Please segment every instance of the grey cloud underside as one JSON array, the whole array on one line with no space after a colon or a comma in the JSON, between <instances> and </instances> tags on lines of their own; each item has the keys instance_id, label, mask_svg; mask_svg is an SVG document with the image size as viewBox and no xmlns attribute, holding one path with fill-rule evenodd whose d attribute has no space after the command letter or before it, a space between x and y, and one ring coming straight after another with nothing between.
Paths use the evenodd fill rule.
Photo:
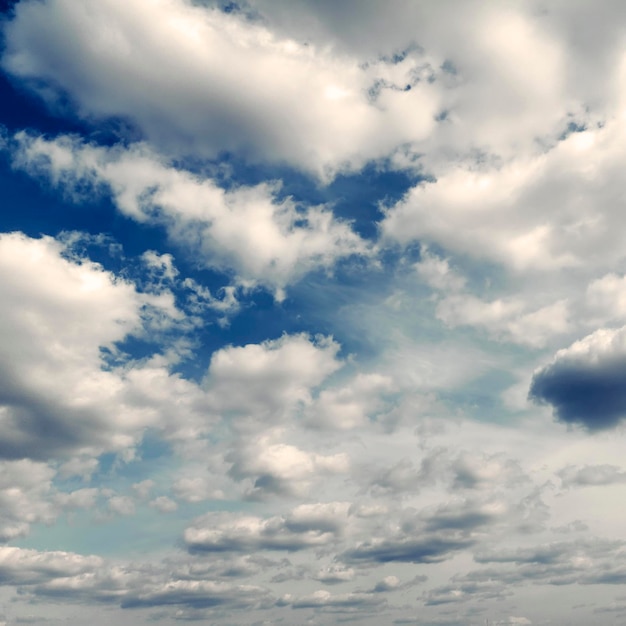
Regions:
<instances>
[{"instance_id":1,"label":"grey cloud underside","mask_svg":"<svg viewBox=\"0 0 626 626\"><path fill-rule=\"evenodd\" d=\"M365 562L378 563L403 562L410 563L437 563L451 557L453 553L468 549L476 542L470 538L458 537L425 536L417 539L385 540L374 543L366 543L345 552L341 556L342 560L351 563Z\"/></svg>"},{"instance_id":2,"label":"grey cloud underside","mask_svg":"<svg viewBox=\"0 0 626 626\"><path fill-rule=\"evenodd\" d=\"M490 567L451 577L451 583L431 590L424 594L425 603L431 605L467 602L472 599L504 598L510 594L513 587L520 584L546 584L555 586L574 585L622 585L626 577L626 563L622 541L591 540L587 539L574 542L564 542L509 552L476 553L475 561L479 563L515 564L515 567Z\"/></svg>"}]
</instances>

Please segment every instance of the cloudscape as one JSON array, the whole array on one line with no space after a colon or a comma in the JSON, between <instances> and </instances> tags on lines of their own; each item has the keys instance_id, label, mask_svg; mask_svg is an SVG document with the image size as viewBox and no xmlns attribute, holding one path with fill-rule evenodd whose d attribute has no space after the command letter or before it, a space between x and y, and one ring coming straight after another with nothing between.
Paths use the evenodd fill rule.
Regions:
<instances>
[{"instance_id":1,"label":"cloudscape","mask_svg":"<svg viewBox=\"0 0 626 626\"><path fill-rule=\"evenodd\" d=\"M626 623L626 98L626 3L609 0L386 0L3 0L0 14L0 626L87 624L92 626L194 623L221 626L380 624L428 626L609 626Z\"/></svg>"}]
</instances>

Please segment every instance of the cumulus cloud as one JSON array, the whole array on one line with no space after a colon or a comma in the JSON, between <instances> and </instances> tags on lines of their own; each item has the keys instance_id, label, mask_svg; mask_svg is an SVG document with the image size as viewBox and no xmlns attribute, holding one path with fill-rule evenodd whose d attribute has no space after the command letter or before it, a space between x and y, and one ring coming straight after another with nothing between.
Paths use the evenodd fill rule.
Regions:
<instances>
[{"instance_id":1,"label":"cumulus cloud","mask_svg":"<svg viewBox=\"0 0 626 626\"><path fill-rule=\"evenodd\" d=\"M387 238L405 245L413 241L434 242L450 251L498 263L518 274L540 271L554 272L568 268L606 267L621 258L623 254L618 235L622 223L620 172L624 163L623 138L626 126L622 117L614 114L602 124L592 124L583 132L572 133L536 155L494 164L487 163L476 166L472 161L451 165L434 180L424 181L411 189L404 198L388 209L381 229Z\"/></svg>"},{"instance_id":2,"label":"cumulus cloud","mask_svg":"<svg viewBox=\"0 0 626 626\"><path fill-rule=\"evenodd\" d=\"M103 565L104 561L98 556L86 556L65 552L39 552L35 550L27 550L15 547L0 547L0 584L40 584L55 578L61 578L70 577L92 572Z\"/></svg>"},{"instance_id":3,"label":"cumulus cloud","mask_svg":"<svg viewBox=\"0 0 626 626\"><path fill-rule=\"evenodd\" d=\"M152 607L178 605L191 609L225 606L231 609L247 608L269 600L268 590L252 585L240 585L210 577L208 571L201 577L190 577L182 571L170 572L162 565L147 566L128 564L115 565L97 556L85 556L69 552L27 550L14 547L0 548L0 585L14 585L20 588L21 593L36 597L40 600L46 598L64 602L117 604L123 608Z\"/></svg>"},{"instance_id":4,"label":"cumulus cloud","mask_svg":"<svg viewBox=\"0 0 626 626\"><path fill-rule=\"evenodd\" d=\"M355 572L353 568L348 568L342 565L333 565L333 566L322 569L315 574L314 579L325 584L330 585L338 584L348 582L353 580L355 576Z\"/></svg>"},{"instance_id":5,"label":"cumulus cloud","mask_svg":"<svg viewBox=\"0 0 626 626\"><path fill-rule=\"evenodd\" d=\"M176 502L170 498L166 496L159 496L153 500L149 503L151 507L162 513L170 513L175 511L179 508Z\"/></svg>"},{"instance_id":6,"label":"cumulus cloud","mask_svg":"<svg viewBox=\"0 0 626 626\"><path fill-rule=\"evenodd\" d=\"M121 212L141 223L152 223L164 226L170 237L186 250L191 251L206 265L235 275L243 285L261 284L275 290L277 296L282 297L282 290L310 270L320 268L331 269L338 259L354 255L369 255L368 245L346 223L335 219L331 211L323 206L300 207L290 198L278 199L279 183L263 183L253 187L238 186L226 191L210 179L173 166L143 143L126 149L118 147L110 148L86 144L75 138L63 136L50 140L20 132L15 135L13 152L14 164L36 175L44 176L80 198L84 188L108 189ZM154 270L160 268L164 278L164 259L147 254L145 261Z\"/></svg>"},{"instance_id":7,"label":"cumulus cloud","mask_svg":"<svg viewBox=\"0 0 626 626\"><path fill-rule=\"evenodd\" d=\"M199 502L210 499L221 499L225 496L222 491L216 488L214 481L208 477L202 476L195 476L193 477L183 477L175 481L172 491L176 498L191 503Z\"/></svg>"},{"instance_id":8,"label":"cumulus cloud","mask_svg":"<svg viewBox=\"0 0 626 626\"><path fill-rule=\"evenodd\" d=\"M50 523L56 518L57 508L50 497L52 490L52 482L55 472L44 463L24 459L17 461L1 461L0 466L0 542L4 543L15 539L28 533L31 523ZM61 505L67 504L60 501Z\"/></svg>"},{"instance_id":9,"label":"cumulus cloud","mask_svg":"<svg viewBox=\"0 0 626 626\"><path fill-rule=\"evenodd\" d=\"M563 585L578 584L586 585L607 584L622 584L626 577L626 572L623 562L625 552L623 542L619 540L605 540L589 537L578 541L558 542L517 549L498 549L477 553L474 558L479 563L499 563L499 567L476 570L454 578L459 583L473 583L484 584L490 581L497 581L508 586L521 582L536 583L544 582L553 585ZM513 563L515 567L504 567Z\"/></svg>"},{"instance_id":10,"label":"cumulus cloud","mask_svg":"<svg viewBox=\"0 0 626 626\"><path fill-rule=\"evenodd\" d=\"M110 512L122 516L133 515L135 512L135 503L131 497L127 496L114 495L108 499L107 505Z\"/></svg>"},{"instance_id":11,"label":"cumulus cloud","mask_svg":"<svg viewBox=\"0 0 626 626\"><path fill-rule=\"evenodd\" d=\"M45 3L24 2L17 7L15 18L5 28L6 48L2 64L10 72L35 86L41 81L48 83L42 94L50 98L56 89L69 94L85 118L128 117L153 144L170 153L201 155L211 158L226 152L238 152L251 159L286 162L323 175L383 157L405 142L420 140L432 130L437 109L437 93L428 79L437 70L417 51L396 68L380 61L365 67L359 57L333 54L328 48L277 35L261 23L245 19L240 12L225 13L215 8L182 1L159 3L157 12L150 2L142 0L130 7L113 0L107 0L88 10L63 0L50 0ZM41 37L41 24L47 24L46 37ZM166 54L160 42L169 41ZM373 102L370 90L378 89ZM228 69L222 62L229 57Z\"/></svg>"},{"instance_id":12,"label":"cumulus cloud","mask_svg":"<svg viewBox=\"0 0 626 626\"><path fill-rule=\"evenodd\" d=\"M68 451L118 447L131 444L134 433L147 422L130 409L118 424L112 414L107 420L106 406L119 392L122 382L119 377L102 369L99 351L100 347L111 347L140 325L141 300L131 284L119 281L93 263L76 264L62 258L62 245L50 238L30 239L20 234L4 234L0 239L0 262L2 268L0 317L7 333L0 355L3 385L0 391L2 434L0 438L0 455L11 458L30 456L39 458Z\"/></svg>"},{"instance_id":13,"label":"cumulus cloud","mask_svg":"<svg viewBox=\"0 0 626 626\"><path fill-rule=\"evenodd\" d=\"M537 402L546 403L551 405L557 418L564 423L580 425L591 431L610 429L618 425L626 414L626 394L622 372L626 364L626 329L601 329L576 342L568 348L558 351L550 364L534 373L528 397Z\"/></svg>"},{"instance_id":14,"label":"cumulus cloud","mask_svg":"<svg viewBox=\"0 0 626 626\"><path fill-rule=\"evenodd\" d=\"M323 389L306 412L307 425L316 429L329 429L346 430L353 429L366 425L370 419L377 419L387 407L385 396L392 394L395 387L392 377L376 373L360 373L344 384Z\"/></svg>"},{"instance_id":15,"label":"cumulus cloud","mask_svg":"<svg viewBox=\"0 0 626 626\"><path fill-rule=\"evenodd\" d=\"M263 499L269 495L280 496L297 495L302 496L306 494L312 482L321 480L327 475L347 473L349 466L349 456L345 453L327 455L306 451L292 445L277 441L275 435L269 434L248 442L237 445L226 457L232 464L228 474L237 480L251 479L252 485L246 494L249 499Z\"/></svg>"},{"instance_id":16,"label":"cumulus cloud","mask_svg":"<svg viewBox=\"0 0 626 626\"><path fill-rule=\"evenodd\" d=\"M103 452L130 449L139 441L146 428L153 427L172 435L180 429L207 422L199 417L208 407L205 393L195 384L171 373L165 359L147 360L135 368L112 367L104 361L103 353L117 354L117 344L131 334L141 335L144 329L143 309L146 302L152 305L151 295L139 294L132 283L121 280L95 263L65 258L63 243L49 237L33 239L18 233L0 235L1 297L0 318L7 334L0 350L0 367L3 383L0 387L0 456L11 459L26 458L40 459L70 457L60 469L62 476L91 473L97 465L92 458Z\"/></svg>"},{"instance_id":17,"label":"cumulus cloud","mask_svg":"<svg viewBox=\"0 0 626 626\"><path fill-rule=\"evenodd\" d=\"M330 3L316 4L252 0L251 4L262 12L281 31L306 37L363 56L398 53L414 45L421 46L449 71L444 80L441 108L448 123L437 129L451 145L449 156L457 151L464 152L470 147L497 146L499 153L511 148L515 141L520 149L528 148L528 137L545 135L567 110L562 99L569 103L583 94L589 82L575 82L566 64L569 54L580 54L570 39L572 31L576 32L576 20L566 21L564 17L576 12L562 5L552 13L541 13L522 3L502 5L486 4L476 0L465 2L453 1L437 7L427 7L405 0L395 0L384 8L373 1L352 0L339 7ZM608 42L603 42L603 52L613 52ZM578 20L584 20L585 10L578 8ZM518 125L506 123L516 118Z\"/></svg>"},{"instance_id":18,"label":"cumulus cloud","mask_svg":"<svg viewBox=\"0 0 626 626\"><path fill-rule=\"evenodd\" d=\"M571 585L622 584L625 578L623 542L588 538L575 541L549 543L514 549L500 548L477 551L473 559L480 564L488 564L488 567L453 576L448 584L431 589L424 594L425 604L432 605L468 602L474 600L502 599L512 594L513 587L523 584L547 584L556 586Z\"/></svg>"},{"instance_id":19,"label":"cumulus cloud","mask_svg":"<svg viewBox=\"0 0 626 626\"><path fill-rule=\"evenodd\" d=\"M306 504L300 505L286 515L264 518L234 514L209 514L185 530L184 539L187 548L192 552L253 552L257 550L275 550L296 551L324 546L334 541L342 532L347 523L349 504L341 502Z\"/></svg>"},{"instance_id":20,"label":"cumulus cloud","mask_svg":"<svg viewBox=\"0 0 626 626\"><path fill-rule=\"evenodd\" d=\"M259 425L266 427L270 424L282 422L294 408L312 403L312 390L343 365L337 357L339 346L331 337L312 338L305 334L284 336L258 344L225 347L213 354L205 381L206 386L216 408L225 413L237 416L241 427Z\"/></svg>"}]
</instances>

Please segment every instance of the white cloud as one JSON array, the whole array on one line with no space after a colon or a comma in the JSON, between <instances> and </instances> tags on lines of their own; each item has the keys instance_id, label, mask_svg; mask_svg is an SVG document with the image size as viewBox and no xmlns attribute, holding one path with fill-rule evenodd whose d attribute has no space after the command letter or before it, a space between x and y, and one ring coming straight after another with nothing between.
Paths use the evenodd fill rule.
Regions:
<instances>
[{"instance_id":1,"label":"white cloud","mask_svg":"<svg viewBox=\"0 0 626 626\"><path fill-rule=\"evenodd\" d=\"M431 288L450 292L454 292L463 288L466 282L465 278L457 273L450 265L448 259L444 259L432 253L428 250L427 246L423 246L420 252L420 261L414 265L415 269L418 274Z\"/></svg>"},{"instance_id":2,"label":"white cloud","mask_svg":"<svg viewBox=\"0 0 626 626\"><path fill-rule=\"evenodd\" d=\"M625 123L621 116L612 116L600 128L593 125L584 132L573 133L537 155L519 158L502 163L477 165L470 161L452 165L434 181L420 183L388 211L382 225L385 236L404 244L414 240L433 241L451 251L499 263L516 272L555 271L570 268L604 267L619 260L623 255L618 233L622 224L621 201L621 172L624 161L623 140Z\"/></svg>"},{"instance_id":3,"label":"white cloud","mask_svg":"<svg viewBox=\"0 0 626 626\"><path fill-rule=\"evenodd\" d=\"M122 382L117 375L101 369L99 348L109 347L140 326L141 300L131 285L117 280L98 266L90 263L76 264L62 258L62 246L52 238L31 239L19 234L4 234L0 239L0 264L3 278L0 282L0 315L7 334L0 350L0 368L4 371L0 416L3 426L0 447L4 456L44 456L66 451L124 447L133 441L133 432L147 423L137 413L127 412L122 419L106 419L102 410L119 392Z\"/></svg>"},{"instance_id":4,"label":"white cloud","mask_svg":"<svg viewBox=\"0 0 626 626\"><path fill-rule=\"evenodd\" d=\"M338 259L352 255L370 255L370 247L355 234L347 223L336 220L331 211L322 206L302 208L291 199L277 199L278 183L265 183L252 187L239 186L227 191L217 186L212 180L172 166L145 145L135 145L128 149L96 147L66 136L51 140L22 133L15 134L14 164L36 175L41 175L79 197L85 185L109 189L120 211L141 223L154 223L164 226L172 239L207 265L229 273L233 272L243 286L261 284L274 290L278 298L284 297L283 289L309 271L319 268L330 270ZM153 268L174 272L170 258L154 257L149 251L145 259Z\"/></svg>"},{"instance_id":5,"label":"white cloud","mask_svg":"<svg viewBox=\"0 0 626 626\"><path fill-rule=\"evenodd\" d=\"M332 338L324 337L311 338L304 334L294 335L285 335L278 339L238 347L232 346L220 349L213 354L205 382L208 392L216 409L240 417L240 424L264 426L283 421L294 409L312 403L312 390L343 365L337 358L339 346Z\"/></svg>"},{"instance_id":6,"label":"white cloud","mask_svg":"<svg viewBox=\"0 0 626 626\"><path fill-rule=\"evenodd\" d=\"M135 514L135 505L134 501L131 497L115 495L108 499L107 504L109 511L115 514L125 516Z\"/></svg>"},{"instance_id":7,"label":"white cloud","mask_svg":"<svg viewBox=\"0 0 626 626\"><path fill-rule=\"evenodd\" d=\"M31 524L38 523L52 523L56 517L56 508L49 498L52 487L52 480L55 472L45 464L24 459L17 461L3 461L0 465L0 542L4 543L28 534Z\"/></svg>"},{"instance_id":8,"label":"white cloud","mask_svg":"<svg viewBox=\"0 0 626 626\"><path fill-rule=\"evenodd\" d=\"M436 314L438 319L450 327L466 325L483 328L493 337L540 348L556 335L563 335L571 329L567 302L563 299L533 311L527 311L528 305L523 298L501 299L485 301L466 293L442 296L437 305Z\"/></svg>"},{"instance_id":9,"label":"white cloud","mask_svg":"<svg viewBox=\"0 0 626 626\"><path fill-rule=\"evenodd\" d=\"M349 468L349 456L345 453L326 455L308 451L280 441L281 431L276 431L237 445L226 457L232 464L229 474L238 481L249 479L253 482L246 496L253 499L263 499L269 495L280 496L292 495L303 496L308 492L312 482L318 482L328 475L339 474L346 474Z\"/></svg>"},{"instance_id":10,"label":"white cloud","mask_svg":"<svg viewBox=\"0 0 626 626\"><path fill-rule=\"evenodd\" d=\"M194 503L212 499L220 500L224 498L224 493L215 486L215 480L205 476L197 476L193 477L183 477L175 481L172 490L175 497L186 502Z\"/></svg>"},{"instance_id":11,"label":"white cloud","mask_svg":"<svg viewBox=\"0 0 626 626\"><path fill-rule=\"evenodd\" d=\"M366 425L368 418L373 418L385 409L384 395L394 392L394 384L391 377L375 373L359 373L342 385L334 386L323 389L310 407L306 410L307 425L313 428L325 428L341 430L354 429Z\"/></svg>"},{"instance_id":12,"label":"white cloud","mask_svg":"<svg viewBox=\"0 0 626 626\"><path fill-rule=\"evenodd\" d=\"M150 506L162 513L168 513L176 511L178 507L177 503L171 499L166 496L159 496L150 502Z\"/></svg>"},{"instance_id":13,"label":"white cloud","mask_svg":"<svg viewBox=\"0 0 626 626\"><path fill-rule=\"evenodd\" d=\"M39 552L35 550L28 550L15 547L0 547L0 581L5 582L10 581L16 584L34 584L46 581L55 577L68 577L90 572L103 565L103 560L96 556L86 556L65 552Z\"/></svg>"},{"instance_id":14,"label":"white cloud","mask_svg":"<svg viewBox=\"0 0 626 626\"><path fill-rule=\"evenodd\" d=\"M184 531L184 541L191 552L247 552L259 550L273 550L296 551L324 546L334 541L342 532L348 521L347 517L349 504L341 502L310 504L300 505L286 515L266 518L236 514L210 514L198 520Z\"/></svg>"},{"instance_id":15,"label":"white cloud","mask_svg":"<svg viewBox=\"0 0 626 626\"><path fill-rule=\"evenodd\" d=\"M320 174L362 165L368 160L384 157L400 144L425 137L433 128L438 96L428 81L420 82L409 91L403 91L416 69L428 63L418 55L408 60L396 80L384 87L375 104L369 101L367 93L381 72L389 83L392 77L384 64L364 69L359 58L334 54L329 49L274 35L266 26L211 8L196 6L181 0L153 3L143 0L130 5L114 0L105 0L92 7L79 7L66 0L50 0L44 4L28 3L17 7L16 17L6 28L7 47L3 63L8 70L23 79L44 79L70 93L84 117L128 116L153 143L170 152L214 157L226 151L242 153L254 160L288 162ZM168 41L167 52L161 42ZM42 95L51 95L50 87Z\"/></svg>"},{"instance_id":16,"label":"white cloud","mask_svg":"<svg viewBox=\"0 0 626 626\"><path fill-rule=\"evenodd\" d=\"M162 429L173 435L180 430L206 423L206 416L200 421L199 416L206 411L206 394L196 385L168 372L167 364L157 358L134 367L109 368L104 364L101 349L116 351L116 344L131 333L142 333L142 311L145 300L132 284L118 279L98 265L85 260L78 262L64 258L62 244L51 238L32 239L18 233L0 235L0 319L7 335L0 348L0 369L4 382L0 387L0 454L6 458L44 458L72 456L67 465L61 467L61 474L90 473L95 467L91 459L104 451L119 451L134 447L147 427Z\"/></svg>"}]
</instances>

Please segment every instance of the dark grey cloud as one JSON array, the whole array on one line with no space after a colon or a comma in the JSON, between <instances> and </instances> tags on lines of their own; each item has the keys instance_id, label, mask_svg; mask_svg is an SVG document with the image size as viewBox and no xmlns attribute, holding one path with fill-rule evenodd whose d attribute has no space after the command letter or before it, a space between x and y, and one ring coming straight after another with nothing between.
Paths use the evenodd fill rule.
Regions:
<instances>
[{"instance_id":1,"label":"dark grey cloud","mask_svg":"<svg viewBox=\"0 0 626 626\"><path fill-rule=\"evenodd\" d=\"M551 405L558 420L567 424L580 425L592 432L615 428L626 416L626 352L623 347L624 328L616 331L602 329L557 354L553 362L534 374L529 391L529 399L538 403Z\"/></svg>"},{"instance_id":2,"label":"dark grey cloud","mask_svg":"<svg viewBox=\"0 0 626 626\"><path fill-rule=\"evenodd\" d=\"M460 534L444 535L425 534L419 537L403 537L364 542L352 549L348 550L341 555L342 560L349 562L371 562L378 563L399 562L422 563L435 563L443 561L450 557L456 552L464 550L472 546L476 541Z\"/></svg>"},{"instance_id":3,"label":"dark grey cloud","mask_svg":"<svg viewBox=\"0 0 626 626\"><path fill-rule=\"evenodd\" d=\"M430 532L451 530L466 531L471 531L477 528L491 523L497 519L504 511L503 507L498 503L481 504L470 501L460 501L446 504L423 516L425 523L425 529Z\"/></svg>"},{"instance_id":4,"label":"dark grey cloud","mask_svg":"<svg viewBox=\"0 0 626 626\"><path fill-rule=\"evenodd\" d=\"M347 563L368 562L376 563L399 562L424 563L436 563L450 558L454 553L467 549L476 543L475 533L492 524L505 512L505 508L498 502L480 503L463 499L450 502L435 508L431 508L418 512L410 508L397 512L393 524L384 529L379 527L374 537L361 542L341 554L340 559Z\"/></svg>"},{"instance_id":5,"label":"dark grey cloud","mask_svg":"<svg viewBox=\"0 0 626 626\"><path fill-rule=\"evenodd\" d=\"M226 605L239 608L246 608L258 604L268 597L268 592L260 587L248 585L229 585L224 583L209 581L167 581L161 584L130 592L123 599L121 603L122 608L130 608L177 605L200 609Z\"/></svg>"}]
</instances>

